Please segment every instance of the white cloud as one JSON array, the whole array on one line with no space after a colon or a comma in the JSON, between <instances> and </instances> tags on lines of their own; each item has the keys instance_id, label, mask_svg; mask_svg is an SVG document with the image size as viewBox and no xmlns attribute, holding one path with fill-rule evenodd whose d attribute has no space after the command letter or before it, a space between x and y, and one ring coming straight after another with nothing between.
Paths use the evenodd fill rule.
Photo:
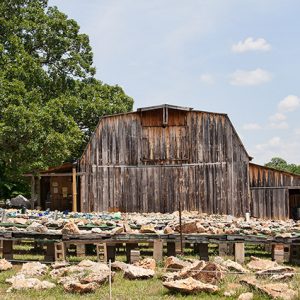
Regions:
<instances>
[{"instance_id":1,"label":"white cloud","mask_svg":"<svg viewBox=\"0 0 300 300\"><path fill-rule=\"evenodd\" d=\"M277 136L270 139L265 143L261 144L257 144L251 151L251 152L254 157L256 161L262 164L268 162L273 157L281 157L296 164L300 164L299 156L300 140L296 139L292 140L288 138L287 139L283 139Z\"/></svg>"},{"instance_id":2,"label":"white cloud","mask_svg":"<svg viewBox=\"0 0 300 300\"><path fill-rule=\"evenodd\" d=\"M242 86L250 86L259 85L267 82L271 80L272 77L270 72L267 71L259 68L256 69L251 71L239 70L236 71L230 75L230 83L231 85Z\"/></svg>"},{"instance_id":3,"label":"white cloud","mask_svg":"<svg viewBox=\"0 0 300 300\"><path fill-rule=\"evenodd\" d=\"M271 148L277 148L281 143L281 138L279 137L274 137L272 138L265 143L263 144L257 144L255 147L256 149L260 151L267 150Z\"/></svg>"},{"instance_id":4,"label":"white cloud","mask_svg":"<svg viewBox=\"0 0 300 300\"><path fill-rule=\"evenodd\" d=\"M251 37L249 37L242 41L240 41L232 46L232 51L237 53L241 53L249 51L267 51L271 50L271 46L265 39L261 38L256 39L256 40Z\"/></svg>"},{"instance_id":5,"label":"white cloud","mask_svg":"<svg viewBox=\"0 0 300 300\"><path fill-rule=\"evenodd\" d=\"M288 129L289 127L288 123L284 121L278 123L274 122L271 122L269 125L270 128L275 129Z\"/></svg>"},{"instance_id":6,"label":"white cloud","mask_svg":"<svg viewBox=\"0 0 300 300\"><path fill-rule=\"evenodd\" d=\"M294 111L298 108L300 107L300 101L299 97L298 97L294 95L288 95L288 96L283 99L283 100L279 102L278 106L278 110L282 112L289 112Z\"/></svg>"},{"instance_id":7,"label":"white cloud","mask_svg":"<svg viewBox=\"0 0 300 300\"><path fill-rule=\"evenodd\" d=\"M259 124L255 123L246 123L248 124L244 124L243 127L244 130L260 130L261 128L261 126Z\"/></svg>"},{"instance_id":8,"label":"white cloud","mask_svg":"<svg viewBox=\"0 0 300 300\"><path fill-rule=\"evenodd\" d=\"M296 128L294 131L296 135L300 135L300 128Z\"/></svg>"},{"instance_id":9,"label":"white cloud","mask_svg":"<svg viewBox=\"0 0 300 300\"><path fill-rule=\"evenodd\" d=\"M215 81L214 77L210 74L202 74L200 77L200 81L206 84L209 84L210 85L215 83Z\"/></svg>"},{"instance_id":10,"label":"white cloud","mask_svg":"<svg viewBox=\"0 0 300 300\"><path fill-rule=\"evenodd\" d=\"M271 122L275 122L282 121L286 120L286 116L284 114L280 113L275 113L275 114L270 116L269 119Z\"/></svg>"}]
</instances>

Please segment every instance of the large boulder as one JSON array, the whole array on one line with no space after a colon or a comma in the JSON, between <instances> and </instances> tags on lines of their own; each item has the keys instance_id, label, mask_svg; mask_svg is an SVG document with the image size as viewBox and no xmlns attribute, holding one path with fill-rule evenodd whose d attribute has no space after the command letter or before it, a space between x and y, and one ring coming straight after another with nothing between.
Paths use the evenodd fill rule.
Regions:
<instances>
[{"instance_id":1,"label":"large boulder","mask_svg":"<svg viewBox=\"0 0 300 300\"><path fill-rule=\"evenodd\" d=\"M192 221L190 222L182 223L181 228L182 233L186 234L197 233L205 233L206 231L206 230L199 221ZM176 225L175 230L175 231L180 232L180 225Z\"/></svg>"},{"instance_id":2,"label":"large boulder","mask_svg":"<svg viewBox=\"0 0 300 300\"><path fill-rule=\"evenodd\" d=\"M156 261L152 258L146 258L144 259L139 261L134 264L134 265L145 268L145 269L149 269L154 271L156 267Z\"/></svg>"},{"instance_id":3,"label":"large boulder","mask_svg":"<svg viewBox=\"0 0 300 300\"><path fill-rule=\"evenodd\" d=\"M258 271L256 272L256 276L257 278L266 277L270 277L276 275L282 275L286 273L294 273L295 271L295 269L291 267L287 266L276 266L278 267L274 267L264 270Z\"/></svg>"},{"instance_id":4,"label":"large boulder","mask_svg":"<svg viewBox=\"0 0 300 300\"><path fill-rule=\"evenodd\" d=\"M25 197L21 195L19 195L15 197L8 200L6 204L11 207L13 207L20 208L24 206L24 207L29 208L31 207L31 204L29 200Z\"/></svg>"},{"instance_id":5,"label":"large boulder","mask_svg":"<svg viewBox=\"0 0 300 300\"><path fill-rule=\"evenodd\" d=\"M30 224L26 229L27 231L31 232L44 233L48 232L48 228L45 226L37 222L34 222Z\"/></svg>"},{"instance_id":6,"label":"large boulder","mask_svg":"<svg viewBox=\"0 0 300 300\"><path fill-rule=\"evenodd\" d=\"M168 271L174 271L182 269L190 265L190 263L182 260L176 257L172 256L168 257L167 258L165 261L165 265L164 266L167 272Z\"/></svg>"},{"instance_id":7,"label":"large boulder","mask_svg":"<svg viewBox=\"0 0 300 300\"><path fill-rule=\"evenodd\" d=\"M149 224L145 225L142 225L139 231L141 232L139 233L154 233L155 235L156 231L155 228L153 224Z\"/></svg>"},{"instance_id":8,"label":"large boulder","mask_svg":"<svg viewBox=\"0 0 300 300\"><path fill-rule=\"evenodd\" d=\"M155 273L153 270L147 269L140 267L131 265L127 265L129 266L124 270L124 278L131 279L148 279L153 277Z\"/></svg>"},{"instance_id":9,"label":"large boulder","mask_svg":"<svg viewBox=\"0 0 300 300\"><path fill-rule=\"evenodd\" d=\"M81 278L80 279L80 283L85 284L92 283L96 283L99 285L109 281L110 272L108 271L104 271L106 272L96 273L91 273ZM113 278L115 274L113 271L111 274L112 279Z\"/></svg>"},{"instance_id":10,"label":"large boulder","mask_svg":"<svg viewBox=\"0 0 300 300\"><path fill-rule=\"evenodd\" d=\"M205 266L198 272L195 272L194 276L193 274L193 278L201 281L205 283L215 284L217 283L224 278L224 269L219 265L215 263L211 262L207 262Z\"/></svg>"},{"instance_id":11,"label":"large boulder","mask_svg":"<svg viewBox=\"0 0 300 300\"><path fill-rule=\"evenodd\" d=\"M82 294L95 292L98 286L95 282L83 284L77 281L70 281L72 282L65 283L63 286L65 291L68 292L73 293L77 293Z\"/></svg>"},{"instance_id":12,"label":"large boulder","mask_svg":"<svg viewBox=\"0 0 300 300\"><path fill-rule=\"evenodd\" d=\"M185 279L185 278L197 276L198 273L203 269L206 264L206 262L201 260L202 261L198 261L198 260L185 267L179 271L173 274L173 280Z\"/></svg>"},{"instance_id":13,"label":"large boulder","mask_svg":"<svg viewBox=\"0 0 300 300\"><path fill-rule=\"evenodd\" d=\"M163 283L163 286L172 291L180 292L185 293L192 294L201 292L214 293L218 291L220 289L216 286L211 284L207 284L189 277L189 278L172 281L167 281Z\"/></svg>"},{"instance_id":14,"label":"large boulder","mask_svg":"<svg viewBox=\"0 0 300 300\"><path fill-rule=\"evenodd\" d=\"M19 274L17 275L12 277L8 279L6 279L6 282L12 284L12 286L6 292L10 292L14 290L18 290L29 289L40 290L53 288L57 285L48 281L42 281L36 278L28 278L23 274Z\"/></svg>"},{"instance_id":15,"label":"large boulder","mask_svg":"<svg viewBox=\"0 0 300 300\"><path fill-rule=\"evenodd\" d=\"M221 257L216 257L214 261L218 264L222 265L224 267L230 271L240 273L247 273L250 272L246 269L240 264L236 262L229 259L225 260Z\"/></svg>"},{"instance_id":16,"label":"large boulder","mask_svg":"<svg viewBox=\"0 0 300 300\"><path fill-rule=\"evenodd\" d=\"M298 293L295 291L289 288L288 284L284 283L262 283L258 282L255 278L245 278L239 281L241 283L266 295L272 299L276 299L278 298L286 300L290 300L295 299Z\"/></svg>"},{"instance_id":17,"label":"large boulder","mask_svg":"<svg viewBox=\"0 0 300 300\"><path fill-rule=\"evenodd\" d=\"M251 260L247 265L248 268L252 270L256 270L256 271L269 269L278 266L277 262L269 260L257 258L258 257L251 256Z\"/></svg>"},{"instance_id":18,"label":"large boulder","mask_svg":"<svg viewBox=\"0 0 300 300\"><path fill-rule=\"evenodd\" d=\"M128 268L129 264L123 263L125 262L116 261L112 263L111 266L112 270L117 271L123 271Z\"/></svg>"},{"instance_id":19,"label":"large boulder","mask_svg":"<svg viewBox=\"0 0 300 300\"><path fill-rule=\"evenodd\" d=\"M27 277L37 277L46 274L48 270L48 266L39 262L30 262L22 265L22 267L19 273L17 274L22 274Z\"/></svg>"},{"instance_id":20,"label":"large boulder","mask_svg":"<svg viewBox=\"0 0 300 300\"><path fill-rule=\"evenodd\" d=\"M11 263L5 259L0 259L0 271L5 271L11 269L13 268L11 267L13 267Z\"/></svg>"},{"instance_id":21,"label":"large boulder","mask_svg":"<svg viewBox=\"0 0 300 300\"><path fill-rule=\"evenodd\" d=\"M62 234L72 235L75 234L80 234L80 231L78 227L74 222L70 221L71 222L66 223L63 228L62 230Z\"/></svg>"}]
</instances>

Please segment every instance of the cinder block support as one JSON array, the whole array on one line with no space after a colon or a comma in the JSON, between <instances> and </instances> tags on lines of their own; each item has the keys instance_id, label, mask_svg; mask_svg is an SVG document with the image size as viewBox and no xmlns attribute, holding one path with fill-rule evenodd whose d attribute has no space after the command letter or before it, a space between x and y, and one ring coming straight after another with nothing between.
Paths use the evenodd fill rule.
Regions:
<instances>
[{"instance_id":1,"label":"cinder block support","mask_svg":"<svg viewBox=\"0 0 300 300\"><path fill-rule=\"evenodd\" d=\"M176 256L176 252L175 248L176 250L175 246L175 242L167 242L167 256Z\"/></svg>"},{"instance_id":2,"label":"cinder block support","mask_svg":"<svg viewBox=\"0 0 300 300\"><path fill-rule=\"evenodd\" d=\"M104 251L105 246L102 242L101 244L96 244L96 248L97 260L99 262L104 262L105 260L105 256L104 258L105 249Z\"/></svg>"},{"instance_id":3,"label":"cinder block support","mask_svg":"<svg viewBox=\"0 0 300 300\"><path fill-rule=\"evenodd\" d=\"M130 256L131 258L131 250L135 250L133 249L138 248L138 244L136 243L126 243L126 262L129 263L130 263L131 259Z\"/></svg>"},{"instance_id":4,"label":"cinder block support","mask_svg":"<svg viewBox=\"0 0 300 300\"><path fill-rule=\"evenodd\" d=\"M139 261L140 259L140 251L138 250L131 250L130 253L130 263L133 264Z\"/></svg>"},{"instance_id":5,"label":"cinder block support","mask_svg":"<svg viewBox=\"0 0 300 300\"><path fill-rule=\"evenodd\" d=\"M7 259L8 260L12 260L13 258L13 241L11 240L3 240L3 258Z\"/></svg>"},{"instance_id":6,"label":"cinder block support","mask_svg":"<svg viewBox=\"0 0 300 300\"><path fill-rule=\"evenodd\" d=\"M235 243L235 248L234 255L235 261L241 264L243 264L245 260L245 254L244 243Z\"/></svg>"},{"instance_id":7,"label":"cinder block support","mask_svg":"<svg viewBox=\"0 0 300 300\"><path fill-rule=\"evenodd\" d=\"M163 257L163 240L159 239L155 240L154 239L153 250L153 257L157 262L162 261Z\"/></svg>"},{"instance_id":8,"label":"cinder block support","mask_svg":"<svg viewBox=\"0 0 300 300\"><path fill-rule=\"evenodd\" d=\"M272 247L272 259L278 263L283 263L285 261L284 248L284 244L274 244Z\"/></svg>"},{"instance_id":9,"label":"cinder block support","mask_svg":"<svg viewBox=\"0 0 300 300\"><path fill-rule=\"evenodd\" d=\"M194 245L195 251L195 252L199 254L200 258L200 260L209 261L208 248L208 243L198 243Z\"/></svg>"},{"instance_id":10,"label":"cinder block support","mask_svg":"<svg viewBox=\"0 0 300 300\"><path fill-rule=\"evenodd\" d=\"M66 248L64 243L62 242L58 242L60 243L55 243L54 245L55 257L55 261L57 261L62 260L62 261L66 260Z\"/></svg>"},{"instance_id":11,"label":"cinder block support","mask_svg":"<svg viewBox=\"0 0 300 300\"><path fill-rule=\"evenodd\" d=\"M107 262L109 262L110 259L112 263L113 262L115 261L116 252L116 248L115 244L110 244L106 243L104 249L104 260Z\"/></svg>"},{"instance_id":12,"label":"cinder block support","mask_svg":"<svg viewBox=\"0 0 300 300\"><path fill-rule=\"evenodd\" d=\"M86 253L85 252L85 244L77 244L76 247L76 251L77 257L84 257Z\"/></svg>"},{"instance_id":13,"label":"cinder block support","mask_svg":"<svg viewBox=\"0 0 300 300\"><path fill-rule=\"evenodd\" d=\"M44 259L47 262L51 262L55 261L55 248L54 243L50 243L46 245L46 253Z\"/></svg>"}]
</instances>

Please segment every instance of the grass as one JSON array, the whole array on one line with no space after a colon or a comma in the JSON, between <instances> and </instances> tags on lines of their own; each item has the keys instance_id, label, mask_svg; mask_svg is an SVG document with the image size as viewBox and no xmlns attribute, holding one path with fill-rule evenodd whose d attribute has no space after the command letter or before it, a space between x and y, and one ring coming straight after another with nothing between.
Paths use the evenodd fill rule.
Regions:
<instances>
[{"instance_id":1,"label":"grass","mask_svg":"<svg viewBox=\"0 0 300 300\"><path fill-rule=\"evenodd\" d=\"M162 273L162 269L158 268L157 274L153 279L145 280L138 280L132 281L123 278L122 272L118 272L115 277L112 286L112 293L113 299L124 300L131 299L135 300L142 299L148 300L153 299L165 299L169 300L176 299L199 299L210 300L225 299L229 300L234 299L238 297L227 297L223 296L224 292L230 290L230 285L238 283L241 277L237 275L227 275L223 281L219 284L220 290L217 294L209 294L203 293L195 295L184 295L177 293L172 293L163 287L160 277ZM15 274L20 270L21 265L14 265L13 269L5 272L0 272L0 300L23 300L27 299L34 300L39 299L48 300L61 299L65 300L86 299L109 299L109 288L107 283L97 289L96 293L92 294L81 295L65 293L61 285L49 290L41 291L28 290L24 291L15 291L10 294L5 291L11 286L4 281ZM20 253L15 255L16 259L29 260L43 259L41 254L32 254L32 244L27 244L15 245L14 249ZM247 246L246 251L246 260L249 260L251 255L263 257L270 256L261 246ZM298 290L300 277L298 275L292 280L291 285L294 289ZM83 259L76 256L70 251L69 262L77 262ZM191 249L187 249L185 253L185 258L197 258ZM269 298L257 292L254 292L254 300L263 299ZM246 287L240 286L237 291L237 295L243 292L251 291ZM213 244L209 250L210 255L216 254L216 248ZM125 261L124 253L119 253L116 260ZM146 247L141 249L143 255L147 255L151 252ZM94 260L97 258L93 254L84 258ZM41 279L53 281L48 275ZM299 268L296 269L299 273Z\"/></svg>"}]
</instances>

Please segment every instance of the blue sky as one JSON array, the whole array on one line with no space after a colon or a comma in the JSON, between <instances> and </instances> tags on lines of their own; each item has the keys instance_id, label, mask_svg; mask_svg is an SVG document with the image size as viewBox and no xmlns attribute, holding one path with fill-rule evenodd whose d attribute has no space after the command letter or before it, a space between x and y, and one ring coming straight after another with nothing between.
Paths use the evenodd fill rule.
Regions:
<instances>
[{"instance_id":1,"label":"blue sky","mask_svg":"<svg viewBox=\"0 0 300 300\"><path fill-rule=\"evenodd\" d=\"M165 103L192 107L199 110L224 112L229 115L250 155L254 156L254 162L265 163L275 156L279 156L290 162L300 164L300 86L299 82L300 58L300 2L289 0L206 0L87 0L50 0L49 4L54 5L79 23L82 32L89 35L94 54L94 61L97 71L96 77L104 82L122 86L127 94L135 99L135 108Z\"/></svg>"}]
</instances>

